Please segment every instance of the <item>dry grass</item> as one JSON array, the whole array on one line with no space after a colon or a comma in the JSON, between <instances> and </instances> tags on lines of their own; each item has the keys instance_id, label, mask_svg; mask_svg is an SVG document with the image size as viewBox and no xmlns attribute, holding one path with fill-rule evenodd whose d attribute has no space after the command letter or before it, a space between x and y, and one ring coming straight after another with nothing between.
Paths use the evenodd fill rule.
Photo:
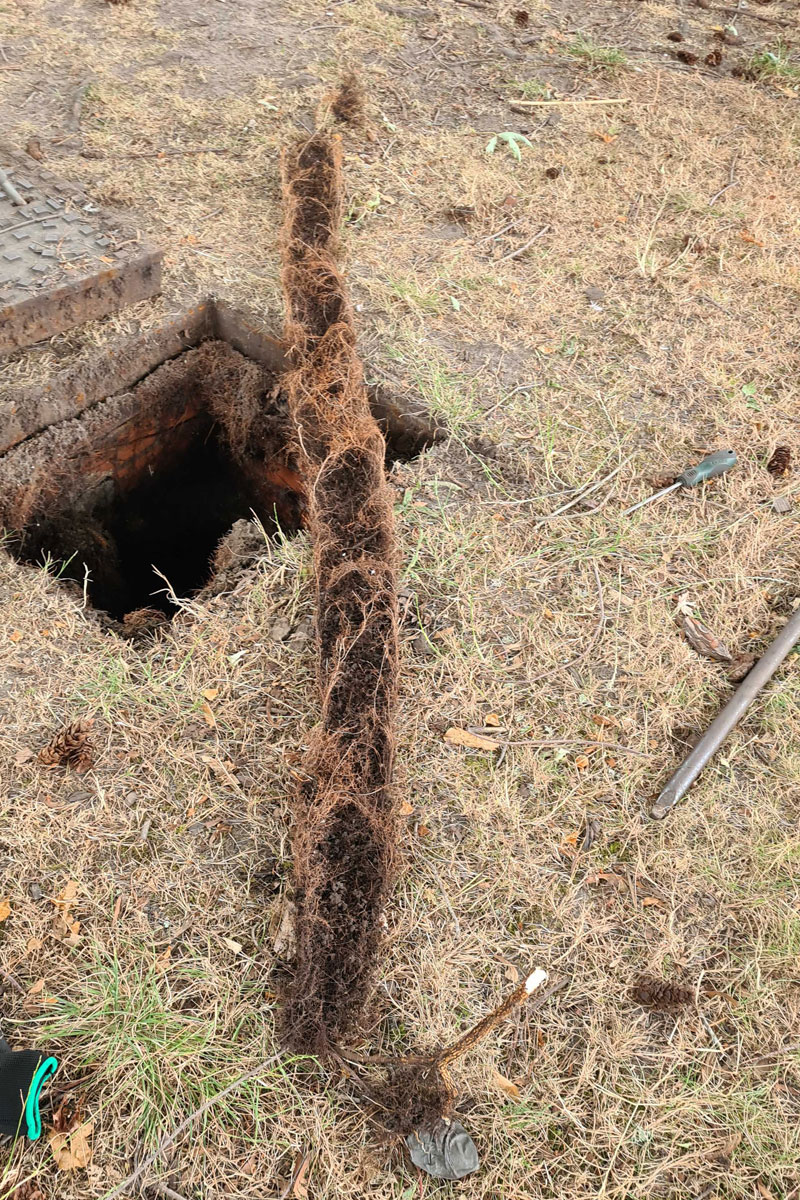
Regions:
<instances>
[{"instance_id":1,"label":"dry grass","mask_svg":"<svg viewBox=\"0 0 800 1200\"><path fill-rule=\"evenodd\" d=\"M182 14L143 3L93 14L104 35L92 46L85 12L40 0L3 42L12 62L33 63L64 102L91 72L79 137L57 146L64 114L46 107L40 126L8 71L15 137L52 137L48 162L122 207L169 249L166 299L64 339L0 372L4 386L39 376L205 289L277 316L277 150L295 120L310 121L336 75L336 57L361 62L373 142L346 132L347 262L367 372L419 395L452 424L452 441L393 471L405 585L415 596L405 631L398 798L407 803L403 874L389 910L386 960L364 1046L377 1053L448 1041L495 1003L516 972L541 963L570 985L536 1016L523 1013L459 1069L483 1169L459 1189L471 1199L795 1196L800 1185L799 897L800 685L793 657L680 807L660 826L647 820L646 803L731 690L722 669L690 651L673 618L682 596L732 649L763 649L798 592L797 480L772 480L764 466L776 443L797 447L797 87L788 69L757 82L685 70L660 55L679 14L674 4L600 4L571 23L559 5L528 4L539 43L508 60L510 17L445 6L431 27L358 0L325 17L295 5L270 63L249 11L214 5L215 41L230 57L224 79ZM277 936L289 888L289 793L314 712L311 652L301 633L311 610L308 545L301 539L268 549L249 587L191 610L144 651L105 636L50 579L4 560L0 577L3 698L0 887L13 912L0 926L0 962L31 997L4 992L6 1035L57 1049L97 1128L89 1172L55 1179L45 1149L16 1150L0 1178L0 1199L7 1200L18 1165L38 1173L47 1200L100 1197L193 1108L274 1052ZM435 1195L375 1141L353 1088L308 1060L285 1060L236 1092L177 1145L159 1175L188 1200L279 1196L301 1147L312 1150L312 1197ZM59 722L93 713L105 734L96 771L78 780L16 758L43 745ZM657 475L732 444L742 465L710 488L620 517ZM673 1017L644 1014L626 995L631 980L646 972L700 985L699 1005ZM510 732L503 762L446 747L447 725L481 725L492 711ZM544 94L628 97L627 105L516 113L495 98L537 97ZM77 946L54 939L52 900L72 877L79 885ZM242 155L126 160L124 152L177 144L226 146ZM600 511L536 522L623 462L623 470L590 498ZM742 61L778 46L778 27L741 16ZM588 44L625 53L612 73L571 54L577 27ZM506 129L528 134L521 160L483 153L489 137ZM719 14L687 11L700 49ZM588 852L574 849L588 813L604 831ZM282 613L302 636L275 642L269 633ZM794 496L795 512L780 518L768 502L781 491ZM320 82L292 92L276 82L304 71ZM495 1071L519 1084L518 1098L496 1087ZM455 204L475 210L462 226L446 215ZM203 718L203 692L212 689L215 728ZM793 24L797 23L788 3L763 11Z\"/></svg>"}]
</instances>

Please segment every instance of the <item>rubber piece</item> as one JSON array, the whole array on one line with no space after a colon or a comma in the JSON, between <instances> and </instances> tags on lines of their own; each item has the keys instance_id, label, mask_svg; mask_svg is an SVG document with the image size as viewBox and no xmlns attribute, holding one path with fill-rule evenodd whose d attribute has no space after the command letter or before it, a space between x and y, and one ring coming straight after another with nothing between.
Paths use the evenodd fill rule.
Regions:
<instances>
[{"instance_id":1,"label":"rubber piece","mask_svg":"<svg viewBox=\"0 0 800 1200\"><path fill-rule=\"evenodd\" d=\"M725 473L736 465L738 460L735 451L729 449L717 451L707 456L696 465L688 468L676 477L676 482L685 487L695 487L701 483Z\"/></svg>"}]
</instances>

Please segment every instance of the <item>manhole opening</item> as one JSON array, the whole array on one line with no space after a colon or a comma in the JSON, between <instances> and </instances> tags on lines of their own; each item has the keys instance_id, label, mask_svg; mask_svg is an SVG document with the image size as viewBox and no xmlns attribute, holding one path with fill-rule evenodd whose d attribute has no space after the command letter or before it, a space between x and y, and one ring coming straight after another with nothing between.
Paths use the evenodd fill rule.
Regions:
<instances>
[{"instance_id":1,"label":"manhole opening","mask_svg":"<svg viewBox=\"0 0 800 1200\"><path fill-rule=\"evenodd\" d=\"M240 336L221 338L217 310L210 330L206 323L195 346L182 330L184 349L154 367L152 343L141 361L148 373L134 383L136 355L114 382L130 384L107 399L85 398L92 406L35 432L0 458L0 521L9 535L5 546L16 559L38 566L48 563L55 578L86 589L90 604L119 622L150 609L170 617L177 611L169 593L188 598L208 585L230 557L229 539L218 549L236 522L257 516L268 536L291 536L304 525L305 499L293 459L287 405L280 381L285 366L272 339L262 341L250 326L240 325ZM371 399L387 442L387 463L413 458L440 435L421 415L403 413L386 393L374 393ZM235 328L230 310L225 310L226 334ZM71 378L69 396L85 396ZM69 401L66 390L58 403L60 417Z\"/></svg>"},{"instance_id":2,"label":"manhole opening","mask_svg":"<svg viewBox=\"0 0 800 1200\"><path fill-rule=\"evenodd\" d=\"M185 352L152 372L130 391L109 398L77 418L51 426L0 459L0 492L6 503L6 525L12 532L10 550L17 558L38 565L49 561L57 578L85 584L92 605L119 620L137 609L155 608L170 616L175 611L164 576L178 597L190 596L209 582L216 546L237 520L257 515L268 534L294 534L302 526L304 502L301 483L291 464L285 403L274 373L238 353L225 342L212 340Z\"/></svg>"}]
</instances>

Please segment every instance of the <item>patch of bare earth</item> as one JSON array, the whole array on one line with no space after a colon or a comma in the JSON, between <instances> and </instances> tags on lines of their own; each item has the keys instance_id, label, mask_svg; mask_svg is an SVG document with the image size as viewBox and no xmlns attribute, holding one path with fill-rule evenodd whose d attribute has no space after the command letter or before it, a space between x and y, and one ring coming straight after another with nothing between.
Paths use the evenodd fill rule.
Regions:
<instances>
[{"instance_id":1,"label":"patch of bare earth","mask_svg":"<svg viewBox=\"0 0 800 1200\"><path fill-rule=\"evenodd\" d=\"M799 942L800 684L792 656L711 766L666 823L650 822L647 803L732 690L725 666L697 655L681 632L686 607L735 653L761 652L798 595L798 477L765 470L777 444L798 450L798 13L790 2L731 7L644 3L384 4L262 4L5 2L0 71L5 137L18 150L37 137L49 167L77 181L167 249L165 296L11 359L0 368L0 402L11 407L22 389L213 292L279 326L279 149L289 136L330 118L331 88L342 69L356 68L366 96L362 125L344 126L345 264L366 371L448 421L451 439L390 472L405 601L397 730L401 873L388 905L386 950L358 1052L385 1055L453 1041L533 965L569 981L543 1008L519 1012L454 1071L483 1167L461 1187L468 1197L792 1197L800 1184ZM171 1130L236 1079L269 1061L167 1148L141 1181L154 1197L156 1179L188 1200L280 1196L306 1150L308 1195L341 1199L435 1193L374 1134L359 1087L308 1059L277 1056L277 998L292 970L290 808L316 712L310 546L303 536L268 540L222 594L191 599L167 628L134 643L102 629L82 600L46 573L3 557L0 575L0 901L2 1024L9 1041L52 1048L63 1062L51 1095L92 1124L89 1166L58 1172L46 1141L1 1152L0 1198L24 1200L23 1179L50 1200L104 1196ZM741 464L723 479L623 518L621 510L709 450L732 446ZM93 716L94 766L83 775L36 759L63 724ZM644 1008L630 992L641 975L694 987L695 1002L662 1013ZM452 747L447 728L496 729L501 750ZM557 518L548 516L600 480L606 481Z\"/></svg>"}]
</instances>

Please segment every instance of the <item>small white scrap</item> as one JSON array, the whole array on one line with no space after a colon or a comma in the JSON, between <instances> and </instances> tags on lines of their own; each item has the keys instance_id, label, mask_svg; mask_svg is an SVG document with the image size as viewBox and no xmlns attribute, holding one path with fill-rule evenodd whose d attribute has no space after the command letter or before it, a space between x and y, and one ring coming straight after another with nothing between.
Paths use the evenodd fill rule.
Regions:
<instances>
[{"instance_id":1,"label":"small white scrap","mask_svg":"<svg viewBox=\"0 0 800 1200\"><path fill-rule=\"evenodd\" d=\"M529 995L547 981L548 977L548 971L538 968L527 977L525 984L526 993Z\"/></svg>"}]
</instances>

